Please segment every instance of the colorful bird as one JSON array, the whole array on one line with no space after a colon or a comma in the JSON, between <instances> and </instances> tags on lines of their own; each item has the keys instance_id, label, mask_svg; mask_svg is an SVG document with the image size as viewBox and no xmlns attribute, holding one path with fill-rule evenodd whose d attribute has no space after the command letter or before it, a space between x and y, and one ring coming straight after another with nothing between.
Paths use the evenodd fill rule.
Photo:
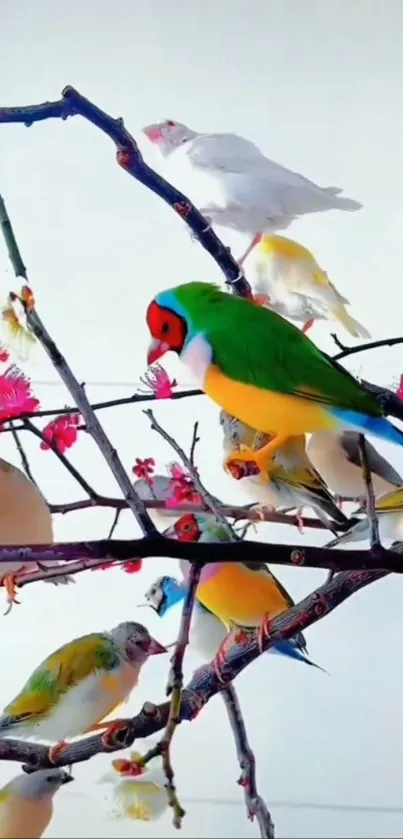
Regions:
<instances>
[{"instance_id":1,"label":"colorful bird","mask_svg":"<svg viewBox=\"0 0 403 839\"><path fill-rule=\"evenodd\" d=\"M226 465L237 460L255 463L264 472L271 457L287 437L322 430L352 430L373 435L403 446L403 433L384 417L382 405L355 378L318 349L312 341L292 324L275 313L252 302L227 293L208 283L193 282L160 292L147 309L147 323L153 339L148 349L148 364L153 363L169 350L175 351L191 372L198 384L211 399L227 412L253 428L276 436L257 451L247 449L229 455Z\"/></svg>"},{"instance_id":2,"label":"colorful bird","mask_svg":"<svg viewBox=\"0 0 403 839\"><path fill-rule=\"evenodd\" d=\"M249 629L259 627L259 643L265 635L269 621L295 604L286 590L273 574L265 563L231 562L209 563L203 567L197 591L198 601L223 622L228 630L234 627ZM229 532L218 519L210 514L190 514L183 515L171 528L165 531L165 537L185 542L227 542L231 539ZM306 654L306 642L302 633L297 633L293 639L296 647ZM180 568L186 585L188 581L190 563L186 560L180 560Z\"/></svg>"},{"instance_id":3,"label":"colorful bird","mask_svg":"<svg viewBox=\"0 0 403 839\"><path fill-rule=\"evenodd\" d=\"M359 434L352 431L337 432L316 432L310 436L307 446L307 453L312 463L335 495L341 498L364 502L366 498L366 489L363 474L359 443ZM374 447L367 439L366 446L375 497L383 495L402 485L403 479L391 465Z\"/></svg>"},{"instance_id":4,"label":"colorful bird","mask_svg":"<svg viewBox=\"0 0 403 839\"><path fill-rule=\"evenodd\" d=\"M306 505L310 506L327 527L345 529L348 525L348 520L338 507L324 481L311 464L305 450L305 435L288 437L274 454L268 464L266 473L251 475L241 478L241 487L245 489L249 497L265 509L274 510L280 508L297 508L298 512ZM224 434L223 447L227 455L235 451L239 451L243 444L255 451L265 445L274 435L268 435L257 431L224 411L220 411L220 423ZM231 474L238 479L239 471L234 464L230 467Z\"/></svg>"},{"instance_id":5,"label":"colorful bird","mask_svg":"<svg viewBox=\"0 0 403 839\"><path fill-rule=\"evenodd\" d=\"M73 780L72 776L62 769L41 769L29 774L22 773L14 778L0 790L0 839L40 839L50 822L53 814L53 797L61 786Z\"/></svg>"},{"instance_id":6,"label":"colorful bird","mask_svg":"<svg viewBox=\"0 0 403 839\"><path fill-rule=\"evenodd\" d=\"M99 729L106 729L104 737L106 743L115 730L117 722L101 722L127 699L138 681L141 668L149 656L166 652L166 648L150 636L148 630L140 624L132 622L124 622L109 631L82 636L66 644L47 657L32 674L20 692L5 708L0 718L0 738L9 737L42 739L58 743L50 748L49 757L54 763L66 747L65 739Z\"/></svg>"},{"instance_id":7,"label":"colorful bird","mask_svg":"<svg viewBox=\"0 0 403 839\"><path fill-rule=\"evenodd\" d=\"M206 662L211 661L216 655L219 648L227 634L227 628L220 618L204 606L196 596L193 609L189 637L189 646L194 651ZM146 593L145 597L149 604L161 618L176 604L183 602L187 589L185 582L180 582L171 576L162 576L155 580ZM318 668L307 656L306 646L300 647L301 635L295 643L293 639L275 642L268 650L269 653L282 655Z\"/></svg>"},{"instance_id":8,"label":"colorful bird","mask_svg":"<svg viewBox=\"0 0 403 839\"><path fill-rule=\"evenodd\" d=\"M281 315L291 319L303 322L302 332L306 332L314 323L316 309L318 313L318 319L329 319L340 323L354 337L370 338L369 332L347 312L345 306L349 304L348 300L340 294L328 277L327 273L319 266L311 252L300 244L290 239L277 235L263 236L255 247L248 263L247 271L250 275L255 301L267 306Z\"/></svg>"},{"instance_id":9,"label":"colorful bird","mask_svg":"<svg viewBox=\"0 0 403 839\"><path fill-rule=\"evenodd\" d=\"M48 544L53 543L53 530L51 513L45 500L37 487L15 466L0 458L0 545L22 545ZM0 564L0 585L5 587L7 594L7 600L10 606L16 602L16 586L19 575L44 567L63 565L61 561L45 561L40 564L23 557L21 559ZM72 576L65 575L52 579L46 579L43 581L59 585L75 582Z\"/></svg>"},{"instance_id":10,"label":"colorful bird","mask_svg":"<svg viewBox=\"0 0 403 839\"><path fill-rule=\"evenodd\" d=\"M362 205L354 200L340 196L341 189L337 187L320 187L303 176L284 167L265 157L254 143L240 136L230 133L201 134L174 120L166 120L141 129L163 156L168 179L187 194L211 224L253 236L252 241L240 262L242 263L262 234L286 228L298 217L306 214L335 209L354 211L361 209Z\"/></svg>"},{"instance_id":11,"label":"colorful bird","mask_svg":"<svg viewBox=\"0 0 403 839\"><path fill-rule=\"evenodd\" d=\"M403 486L400 487L377 499L375 506L375 512L378 518L379 530L379 535L382 542L403 542ZM351 530L333 540L325 547L334 547L340 544L349 544L353 542L362 541L370 537L370 521L367 515L363 520L359 521ZM365 509L361 508L356 513L365 513Z\"/></svg>"}]
</instances>

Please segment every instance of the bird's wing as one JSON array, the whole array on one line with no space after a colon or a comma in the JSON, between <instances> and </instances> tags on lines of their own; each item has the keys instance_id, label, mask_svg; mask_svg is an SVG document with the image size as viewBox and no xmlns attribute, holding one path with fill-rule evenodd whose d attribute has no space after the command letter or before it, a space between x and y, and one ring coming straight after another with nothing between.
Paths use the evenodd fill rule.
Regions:
<instances>
[{"instance_id":1,"label":"bird's wing","mask_svg":"<svg viewBox=\"0 0 403 839\"><path fill-rule=\"evenodd\" d=\"M296 327L274 312L248 301L222 294L214 309L210 308L210 317L205 330L205 335L212 348L212 362L230 379L263 389L299 397L319 404L357 411L374 416L382 416L382 409L372 395L363 390L355 378L324 354Z\"/></svg>"},{"instance_id":2,"label":"bird's wing","mask_svg":"<svg viewBox=\"0 0 403 839\"><path fill-rule=\"evenodd\" d=\"M227 134L207 134L199 136L188 144L187 155L193 166L226 173L247 174L261 177L270 181L273 185L294 187L303 187L317 190L321 189L308 179L278 164L264 156L256 145L252 142L235 134L229 133Z\"/></svg>"},{"instance_id":3,"label":"bird's wing","mask_svg":"<svg viewBox=\"0 0 403 839\"><path fill-rule=\"evenodd\" d=\"M33 673L17 697L6 707L0 720L0 729L10 728L35 717L46 715L65 693L93 673L97 671L109 670L118 665L120 661L119 652L108 635L94 633L77 639L56 651L46 659Z\"/></svg>"},{"instance_id":4,"label":"bird's wing","mask_svg":"<svg viewBox=\"0 0 403 839\"><path fill-rule=\"evenodd\" d=\"M403 486L398 489L390 492L376 500L376 511L380 513L394 512L396 513L403 512Z\"/></svg>"},{"instance_id":5,"label":"bird's wing","mask_svg":"<svg viewBox=\"0 0 403 839\"><path fill-rule=\"evenodd\" d=\"M381 455L378 452L370 442L366 439L366 450L370 468L372 472L395 486L399 486L403 483L403 479L386 459ZM358 433L346 431L340 437L340 442L349 462L362 469L361 462L359 442L359 437Z\"/></svg>"}]
</instances>

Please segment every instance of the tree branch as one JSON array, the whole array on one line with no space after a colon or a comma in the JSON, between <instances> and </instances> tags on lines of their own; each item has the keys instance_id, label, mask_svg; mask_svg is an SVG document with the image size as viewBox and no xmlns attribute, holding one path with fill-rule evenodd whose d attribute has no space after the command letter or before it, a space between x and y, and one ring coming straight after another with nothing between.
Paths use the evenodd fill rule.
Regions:
<instances>
[{"instance_id":1,"label":"tree branch","mask_svg":"<svg viewBox=\"0 0 403 839\"><path fill-rule=\"evenodd\" d=\"M341 342L336 333L331 333L331 336L337 346L340 350L340 352L333 356L333 360L338 361L351 355L383 347L389 347L401 344L403 344L403 337L389 338L368 342L358 345L349 347Z\"/></svg>"},{"instance_id":2,"label":"tree branch","mask_svg":"<svg viewBox=\"0 0 403 839\"><path fill-rule=\"evenodd\" d=\"M321 619L356 592L386 575L386 571L380 570L343 572L316 590L294 607L280 614L270 622L269 634L259 641L256 631L248 633L230 633L225 640L225 661L221 650L219 675L215 666L215 660L198 668L183 691L180 712L180 721L192 720L210 699L219 692L263 652L269 648L275 641L287 639ZM56 762L56 766L66 766L87 760L100 753L108 753L131 746L136 738L145 738L164 728L168 721L170 702L157 706L147 701L138 715L123 721L114 738L110 737L107 747L100 734L84 738L68 745ZM49 747L24 741L0 739L0 760L24 762L28 771L52 765L49 760ZM239 545L234 542L229 547Z\"/></svg>"},{"instance_id":3,"label":"tree branch","mask_svg":"<svg viewBox=\"0 0 403 839\"><path fill-rule=\"evenodd\" d=\"M52 118L65 119L70 116L80 115L108 136L115 144L117 151L116 158L119 165L129 174L157 195L175 211L194 233L203 247L208 251L224 273L227 283L241 296L251 297L251 289L242 271L232 256L228 248L224 246L205 219L185 195L180 192L155 172L145 163L134 139L126 129L122 118L115 119L87 99L71 86L66 86L63 91L61 100L54 102L47 102L37 105L17 107L4 107L0 109L0 123L22 123L28 127L35 122Z\"/></svg>"}]
</instances>

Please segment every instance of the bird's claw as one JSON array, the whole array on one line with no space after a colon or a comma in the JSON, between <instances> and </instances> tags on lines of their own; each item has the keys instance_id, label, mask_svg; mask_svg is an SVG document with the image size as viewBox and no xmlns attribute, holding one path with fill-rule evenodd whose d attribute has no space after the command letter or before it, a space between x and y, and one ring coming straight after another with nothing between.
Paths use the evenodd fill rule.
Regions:
<instances>
[{"instance_id":1,"label":"bird's claw","mask_svg":"<svg viewBox=\"0 0 403 839\"><path fill-rule=\"evenodd\" d=\"M304 323L301 330L303 334L306 334L313 325L315 321L315 319L314 318L310 318Z\"/></svg>"},{"instance_id":2,"label":"bird's claw","mask_svg":"<svg viewBox=\"0 0 403 839\"><path fill-rule=\"evenodd\" d=\"M61 755L66 749L70 745L66 742L62 741L50 747L48 753L48 758L51 763L57 764L59 760Z\"/></svg>"},{"instance_id":3,"label":"bird's claw","mask_svg":"<svg viewBox=\"0 0 403 839\"><path fill-rule=\"evenodd\" d=\"M264 521L267 514L272 514L276 512L276 509L274 505L270 505L258 504L251 509L257 516L259 520Z\"/></svg>"},{"instance_id":4,"label":"bird's claw","mask_svg":"<svg viewBox=\"0 0 403 839\"><path fill-rule=\"evenodd\" d=\"M302 512L303 514L303 508L298 508L295 515L298 530L302 535L304 532L304 528L303 530L304 524L303 517Z\"/></svg>"},{"instance_id":5,"label":"bird's claw","mask_svg":"<svg viewBox=\"0 0 403 839\"><path fill-rule=\"evenodd\" d=\"M17 600L17 576L9 574L3 577L1 584L5 588L7 595L7 602L8 606L4 614L7 615L11 612L13 605L20 605L20 601Z\"/></svg>"},{"instance_id":6,"label":"bird's claw","mask_svg":"<svg viewBox=\"0 0 403 839\"><path fill-rule=\"evenodd\" d=\"M258 628L257 633L257 639L258 647L260 654L263 652L264 642L268 639L270 635L270 631L271 617L267 613L263 618Z\"/></svg>"},{"instance_id":7,"label":"bird's claw","mask_svg":"<svg viewBox=\"0 0 403 839\"><path fill-rule=\"evenodd\" d=\"M120 733L126 735L128 730L128 722L116 720L109 723L105 723L107 727L102 736L102 742L106 750L112 749L112 750L116 749L117 745L121 748L125 748L125 744L118 736Z\"/></svg>"}]
</instances>

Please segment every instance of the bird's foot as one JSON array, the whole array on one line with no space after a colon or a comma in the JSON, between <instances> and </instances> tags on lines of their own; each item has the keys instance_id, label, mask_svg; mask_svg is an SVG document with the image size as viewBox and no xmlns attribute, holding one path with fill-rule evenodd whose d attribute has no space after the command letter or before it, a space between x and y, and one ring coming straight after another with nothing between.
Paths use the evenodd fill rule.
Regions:
<instances>
[{"instance_id":1,"label":"bird's foot","mask_svg":"<svg viewBox=\"0 0 403 839\"><path fill-rule=\"evenodd\" d=\"M303 514L303 507L296 509L295 519L296 517L297 527L302 536L303 532L304 534L304 528L303 530L304 524L303 517L302 512Z\"/></svg>"},{"instance_id":2,"label":"bird's foot","mask_svg":"<svg viewBox=\"0 0 403 839\"><path fill-rule=\"evenodd\" d=\"M231 452L224 460L224 468L231 473L231 463L235 464L246 463L255 464L260 473L267 473L268 469L268 464L270 460L275 452L287 438L287 435L277 435L262 447L258 450L254 450L246 446L241 446L240 450Z\"/></svg>"},{"instance_id":3,"label":"bird's foot","mask_svg":"<svg viewBox=\"0 0 403 839\"><path fill-rule=\"evenodd\" d=\"M342 510L343 504L343 497L341 496L335 495L335 502L337 507L341 510Z\"/></svg>"},{"instance_id":4,"label":"bird's foot","mask_svg":"<svg viewBox=\"0 0 403 839\"><path fill-rule=\"evenodd\" d=\"M62 741L50 747L48 753L48 758L50 762L57 765L59 759L64 751L68 748L70 744L66 741Z\"/></svg>"},{"instance_id":5,"label":"bird's foot","mask_svg":"<svg viewBox=\"0 0 403 839\"><path fill-rule=\"evenodd\" d=\"M128 732L129 720L114 720L93 726L91 730L94 730L102 728L106 728L102 737L102 742L106 750L119 748L123 748L127 745L125 741Z\"/></svg>"},{"instance_id":6,"label":"bird's foot","mask_svg":"<svg viewBox=\"0 0 403 839\"><path fill-rule=\"evenodd\" d=\"M259 651L261 653L263 652L264 642L269 638L270 634L270 626L272 618L271 614L266 614L263 618L258 628L257 633L257 639Z\"/></svg>"},{"instance_id":7,"label":"bird's foot","mask_svg":"<svg viewBox=\"0 0 403 839\"><path fill-rule=\"evenodd\" d=\"M255 294L253 297L253 301L260 306L266 307L270 307L271 305L271 299L269 295L263 294Z\"/></svg>"},{"instance_id":8,"label":"bird's foot","mask_svg":"<svg viewBox=\"0 0 403 839\"><path fill-rule=\"evenodd\" d=\"M262 233L258 232L260 233L255 234L252 239L249 245L245 251L242 255L237 261L239 267L242 267L246 259L257 244L261 241L262 237Z\"/></svg>"},{"instance_id":9,"label":"bird's foot","mask_svg":"<svg viewBox=\"0 0 403 839\"><path fill-rule=\"evenodd\" d=\"M17 600L17 576L9 574L3 577L1 584L5 588L7 595L7 603L8 605L6 610L5 615L9 614L14 604L20 605L20 601Z\"/></svg>"},{"instance_id":10,"label":"bird's foot","mask_svg":"<svg viewBox=\"0 0 403 839\"><path fill-rule=\"evenodd\" d=\"M272 514L276 512L276 507L273 505L268 505L258 504L251 509L257 516L260 521L265 521L266 514Z\"/></svg>"},{"instance_id":11,"label":"bird's foot","mask_svg":"<svg viewBox=\"0 0 403 839\"><path fill-rule=\"evenodd\" d=\"M228 636L226 636L221 643L214 658L213 663L213 668L218 680L220 684L225 685L227 682L223 675L223 668L227 660L227 642Z\"/></svg>"},{"instance_id":12,"label":"bird's foot","mask_svg":"<svg viewBox=\"0 0 403 839\"><path fill-rule=\"evenodd\" d=\"M306 334L313 325L315 321L315 319L313 318L311 318L305 322L301 330L303 334Z\"/></svg>"}]
</instances>

